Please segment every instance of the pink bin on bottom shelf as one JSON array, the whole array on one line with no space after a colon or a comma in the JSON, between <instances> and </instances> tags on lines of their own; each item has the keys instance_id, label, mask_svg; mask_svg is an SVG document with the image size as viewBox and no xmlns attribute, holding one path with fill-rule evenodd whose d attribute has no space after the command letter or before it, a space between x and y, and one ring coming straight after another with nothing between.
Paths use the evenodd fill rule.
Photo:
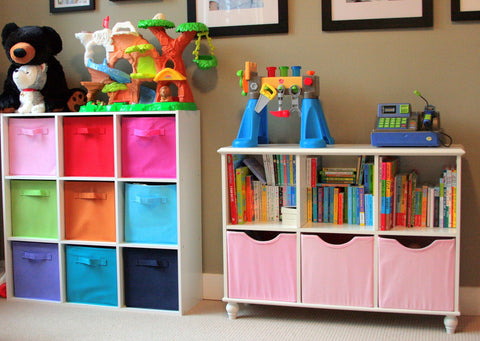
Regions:
<instances>
[{"instance_id":1,"label":"pink bin on bottom shelf","mask_svg":"<svg viewBox=\"0 0 480 341\"><path fill-rule=\"evenodd\" d=\"M296 302L297 291L296 276L296 234L280 234L270 241L258 241L251 238L245 233L241 232L229 231L227 235L228 288L228 297L233 298Z\"/></svg>"},{"instance_id":2,"label":"pink bin on bottom shelf","mask_svg":"<svg viewBox=\"0 0 480 341\"><path fill-rule=\"evenodd\" d=\"M357 236L344 244L330 244L317 235L302 235L302 303L373 307L373 256L374 244L372 236Z\"/></svg>"},{"instance_id":3,"label":"pink bin on bottom shelf","mask_svg":"<svg viewBox=\"0 0 480 341\"><path fill-rule=\"evenodd\" d=\"M56 143L55 122L55 118L9 118L9 151L10 171L8 175L56 175Z\"/></svg>"},{"instance_id":4,"label":"pink bin on bottom shelf","mask_svg":"<svg viewBox=\"0 0 480 341\"><path fill-rule=\"evenodd\" d=\"M454 311L454 285L455 239L436 240L424 248L408 248L394 239L379 238L379 306L383 308L391 308L421 310Z\"/></svg>"}]
</instances>

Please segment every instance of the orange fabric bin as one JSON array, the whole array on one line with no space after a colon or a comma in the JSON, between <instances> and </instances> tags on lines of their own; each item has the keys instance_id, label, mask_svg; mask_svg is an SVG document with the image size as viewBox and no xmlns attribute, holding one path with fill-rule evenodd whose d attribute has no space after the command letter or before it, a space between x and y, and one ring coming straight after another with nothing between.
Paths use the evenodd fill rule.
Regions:
<instances>
[{"instance_id":1,"label":"orange fabric bin","mask_svg":"<svg viewBox=\"0 0 480 341\"><path fill-rule=\"evenodd\" d=\"M65 223L65 239L70 240L100 241L109 242L115 242L116 238L115 217L115 201L114 182L66 181L64 185Z\"/></svg>"}]
</instances>

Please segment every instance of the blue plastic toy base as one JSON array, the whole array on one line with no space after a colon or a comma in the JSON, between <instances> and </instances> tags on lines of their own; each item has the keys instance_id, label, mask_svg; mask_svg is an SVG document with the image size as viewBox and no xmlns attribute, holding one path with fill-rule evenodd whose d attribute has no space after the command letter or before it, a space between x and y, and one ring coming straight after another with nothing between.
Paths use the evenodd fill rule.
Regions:
<instances>
[{"instance_id":1,"label":"blue plastic toy base","mask_svg":"<svg viewBox=\"0 0 480 341\"><path fill-rule=\"evenodd\" d=\"M305 148L324 148L328 144L334 144L334 140L331 136L326 122L321 104L318 99L311 99L307 98L302 100L301 134L300 147ZM245 110L237 137L232 143L232 147L243 148L255 147L259 144L269 144L268 134L267 107L264 107L260 113L256 113L255 109L258 99L249 99Z\"/></svg>"},{"instance_id":2,"label":"blue plastic toy base","mask_svg":"<svg viewBox=\"0 0 480 341\"><path fill-rule=\"evenodd\" d=\"M411 132L371 132L371 144L374 146L385 147L389 146L396 147L438 147L440 144L440 140L438 132L428 131L415 131Z\"/></svg>"}]
</instances>

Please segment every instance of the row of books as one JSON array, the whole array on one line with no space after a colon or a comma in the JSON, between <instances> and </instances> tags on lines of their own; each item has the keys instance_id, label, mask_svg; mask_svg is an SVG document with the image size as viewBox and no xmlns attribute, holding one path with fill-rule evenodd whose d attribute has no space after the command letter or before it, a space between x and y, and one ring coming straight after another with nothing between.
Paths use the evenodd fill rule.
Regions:
<instances>
[{"instance_id":1,"label":"row of books","mask_svg":"<svg viewBox=\"0 0 480 341\"><path fill-rule=\"evenodd\" d=\"M281 162L274 162L274 160L280 161L284 157L281 155L267 155L263 165L254 157L245 157L241 155L228 155L227 156L227 169L230 211L230 216L231 224L242 224L246 222L263 221L281 221L281 208L284 206L296 206L296 193L294 171L294 158L286 155L285 170Z\"/></svg>"},{"instance_id":2,"label":"row of books","mask_svg":"<svg viewBox=\"0 0 480 341\"><path fill-rule=\"evenodd\" d=\"M263 165L255 156L250 156L244 159L243 162L261 183L272 186L293 186L296 182L296 158L292 155L277 155L267 154L262 156Z\"/></svg>"},{"instance_id":3,"label":"row of books","mask_svg":"<svg viewBox=\"0 0 480 341\"><path fill-rule=\"evenodd\" d=\"M307 187L307 221L315 223L350 224L354 225L373 226L373 203L374 197L372 193L365 193L365 188L363 185L333 186L324 186L320 185L313 187Z\"/></svg>"},{"instance_id":4,"label":"row of books","mask_svg":"<svg viewBox=\"0 0 480 341\"><path fill-rule=\"evenodd\" d=\"M444 169L441 176L436 184L418 184L418 174L416 170L412 170L407 172L398 172L398 158L387 158L381 162L381 206L380 229L385 230L391 229L395 226L408 227L435 227L456 228L456 204L457 174L455 168L448 167Z\"/></svg>"},{"instance_id":5,"label":"row of books","mask_svg":"<svg viewBox=\"0 0 480 341\"><path fill-rule=\"evenodd\" d=\"M364 155L362 155L357 157L357 163L356 167L322 167L321 158L313 157L307 157L306 169L307 177L307 184L313 188L318 184L345 185L363 185L366 193L374 193L374 165L372 159Z\"/></svg>"}]
</instances>

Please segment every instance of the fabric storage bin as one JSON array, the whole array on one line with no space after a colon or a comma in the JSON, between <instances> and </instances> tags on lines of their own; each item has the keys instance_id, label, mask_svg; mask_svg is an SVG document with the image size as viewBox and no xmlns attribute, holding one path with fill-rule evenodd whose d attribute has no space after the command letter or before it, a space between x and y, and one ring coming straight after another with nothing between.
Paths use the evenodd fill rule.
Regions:
<instances>
[{"instance_id":1,"label":"fabric storage bin","mask_svg":"<svg viewBox=\"0 0 480 341\"><path fill-rule=\"evenodd\" d=\"M132 307L171 310L178 310L178 273L177 250L142 249L123 248L124 270L125 296L125 303L127 307Z\"/></svg>"},{"instance_id":2,"label":"fabric storage bin","mask_svg":"<svg viewBox=\"0 0 480 341\"><path fill-rule=\"evenodd\" d=\"M115 195L113 182L65 181L64 188L65 230L65 238L69 240L80 240L93 241L116 242L115 213Z\"/></svg>"},{"instance_id":3,"label":"fabric storage bin","mask_svg":"<svg viewBox=\"0 0 480 341\"><path fill-rule=\"evenodd\" d=\"M19 242L12 241L13 284L14 294L15 297L60 301L59 261L58 260L58 246L55 244L41 243Z\"/></svg>"},{"instance_id":4,"label":"fabric storage bin","mask_svg":"<svg viewBox=\"0 0 480 341\"><path fill-rule=\"evenodd\" d=\"M373 307L373 276L374 262L373 258L374 248L373 236L356 236L347 242L336 244L329 243L317 235L301 235L302 251L302 302L307 303L333 305L356 306Z\"/></svg>"},{"instance_id":5,"label":"fabric storage bin","mask_svg":"<svg viewBox=\"0 0 480 341\"><path fill-rule=\"evenodd\" d=\"M9 175L35 175L52 176L56 175L56 141L55 118L9 118L8 122L9 162Z\"/></svg>"},{"instance_id":6,"label":"fabric storage bin","mask_svg":"<svg viewBox=\"0 0 480 341\"><path fill-rule=\"evenodd\" d=\"M154 243L177 244L177 194L176 185L156 185L136 184L126 183L125 188L125 241L129 242L146 243Z\"/></svg>"},{"instance_id":7,"label":"fabric storage bin","mask_svg":"<svg viewBox=\"0 0 480 341\"><path fill-rule=\"evenodd\" d=\"M122 117L122 137L121 141L122 157L122 177L171 178L176 178L176 130L175 117L170 117Z\"/></svg>"},{"instance_id":8,"label":"fabric storage bin","mask_svg":"<svg viewBox=\"0 0 480 341\"><path fill-rule=\"evenodd\" d=\"M379 307L386 308L425 310L454 311L454 278L455 256L455 239L436 240L426 247L420 248L408 248L395 239L379 238L378 246L379 268Z\"/></svg>"},{"instance_id":9,"label":"fabric storage bin","mask_svg":"<svg viewBox=\"0 0 480 341\"><path fill-rule=\"evenodd\" d=\"M56 181L38 180L33 181L27 180L11 180L10 184L11 198L11 216L12 236L19 237L47 238L58 239L57 196Z\"/></svg>"},{"instance_id":10,"label":"fabric storage bin","mask_svg":"<svg viewBox=\"0 0 480 341\"><path fill-rule=\"evenodd\" d=\"M116 250L113 248L106 248L68 245L65 247L66 259L66 293L68 302L118 306L117 293L117 273Z\"/></svg>"},{"instance_id":11,"label":"fabric storage bin","mask_svg":"<svg viewBox=\"0 0 480 341\"><path fill-rule=\"evenodd\" d=\"M297 298L296 259L296 234L280 234L270 241L256 241L243 232L229 231L227 235L228 289L228 298L235 298L295 302Z\"/></svg>"},{"instance_id":12,"label":"fabric storage bin","mask_svg":"<svg viewBox=\"0 0 480 341\"><path fill-rule=\"evenodd\" d=\"M93 176L114 177L114 149L113 126L113 117L95 116L93 117L64 117L63 122L64 148L64 172L65 176Z\"/></svg>"}]
</instances>

